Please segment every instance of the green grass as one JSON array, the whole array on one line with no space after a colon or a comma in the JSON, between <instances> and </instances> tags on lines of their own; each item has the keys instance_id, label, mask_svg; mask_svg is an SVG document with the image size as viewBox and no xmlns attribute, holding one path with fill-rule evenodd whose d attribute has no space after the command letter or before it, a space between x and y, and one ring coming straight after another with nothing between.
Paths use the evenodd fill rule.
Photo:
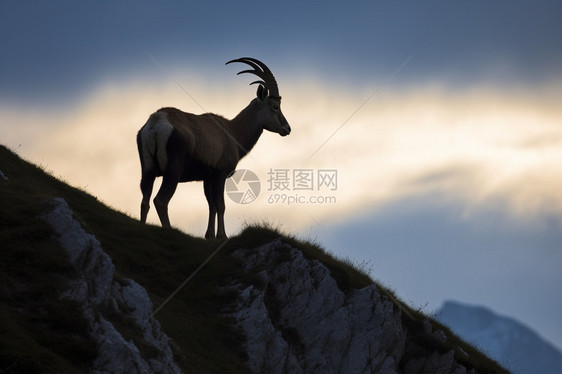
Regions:
<instances>
[{"instance_id":1,"label":"green grass","mask_svg":"<svg viewBox=\"0 0 562 374\"><path fill-rule=\"evenodd\" d=\"M86 231L95 235L116 266L116 278L132 278L146 289L156 308L166 302L156 315L165 333L173 339L172 347L178 363L185 372L246 373L245 356L241 349L243 337L230 327L228 319L221 313L235 295L219 289L233 279L256 284L260 281L258 275L243 272L241 265L228 254L241 247L253 248L279 238L289 245L299 249L307 258L321 261L329 270L343 292L373 284L369 275L353 264L329 254L317 244L301 239L265 223L248 225L240 234L230 239L212 259L168 302L168 298L222 243L192 237L177 230L142 224L135 219L109 208L84 191L71 187L51 176L43 170L21 159L5 147L0 146L0 170L10 179L0 183L0 372L84 372L95 357L96 349L88 339L85 322L75 311L78 307L57 299L56 290L63 287L61 275L74 276L74 270L52 236L52 229L37 217L50 208L48 200L58 196L65 199ZM402 302L389 290L379 284L379 288L404 311L403 319L411 334L421 344L431 344L444 353L459 346L471 356L466 365L484 373L505 373L500 366L446 330L449 337L447 343L440 345L426 339L422 332L425 315ZM116 319L116 327L124 336L135 340L135 332L128 321ZM435 328L445 328L432 321ZM456 357L463 362L460 351Z\"/></svg>"}]
</instances>

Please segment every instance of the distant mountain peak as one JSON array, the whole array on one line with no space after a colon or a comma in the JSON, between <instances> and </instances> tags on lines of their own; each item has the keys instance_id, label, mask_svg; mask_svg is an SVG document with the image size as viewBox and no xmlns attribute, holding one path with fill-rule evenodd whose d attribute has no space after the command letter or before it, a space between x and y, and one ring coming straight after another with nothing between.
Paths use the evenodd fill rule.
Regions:
<instances>
[{"instance_id":1,"label":"distant mountain peak","mask_svg":"<svg viewBox=\"0 0 562 374\"><path fill-rule=\"evenodd\" d=\"M515 374L524 373L558 374L562 373L562 353L554 346L545 340L537 333L527 326L513 318L500 315L486 307L466 304L455 301L446 301L436 313L436 318L449 327L463 339L473 344L494 359L509 369Z\"/></svg>"}]
</instances>

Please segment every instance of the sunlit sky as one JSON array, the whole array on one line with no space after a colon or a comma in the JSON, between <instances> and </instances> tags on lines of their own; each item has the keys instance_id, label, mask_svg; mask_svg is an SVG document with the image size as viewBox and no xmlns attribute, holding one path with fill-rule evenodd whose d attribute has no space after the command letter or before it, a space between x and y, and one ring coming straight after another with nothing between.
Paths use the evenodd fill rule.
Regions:
<instances>
[{"instance_id":1,"label":"sunlit sky","mask_svg":"<svg viewBox=\"0 0 562 374\"><path fill-rule=\"evenodd\" d=\"M326 2L308 3L202 2L195 4L171 1L156 5L150 2L90 4L57 1L48 3L4 2L0 5L0 143L119 210L138 218L140 169L134 136L151 113L162 106L174 106L192 113L214 112L232 118L256 96L249 76L235 76L244 66L224 65L230 59L251 55L266 62L276 76L283 99L282 110L294 131L287 138L266 132L238 168L253 170L262 182L257 200L244 206L227 199L227 233L236 234L246 222L268 221L302 237L318 240L336 255L362 263L374 277L394 289L405 300L432 313L446 298L488 306L503 314L516 317L562 348L562 195L562 95L562 6L553 1L428 2ZM170 204L171 224L195 236L205 233L207 210L201 183L181 184ZM298 190L290 178L288 190L273 190L274 174L283 171L310 171L316 179L320 170L336 170L338 187L313 185L313 190ZM152 208L148 221L159 223Z\"/></svg>"}]
</instances>

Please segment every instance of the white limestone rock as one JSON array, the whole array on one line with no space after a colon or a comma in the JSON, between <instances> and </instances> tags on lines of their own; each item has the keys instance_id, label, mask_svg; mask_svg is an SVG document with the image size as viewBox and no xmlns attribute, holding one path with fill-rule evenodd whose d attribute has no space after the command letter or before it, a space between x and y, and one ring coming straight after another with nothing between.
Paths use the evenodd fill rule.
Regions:
<instances>
[{"instance_id":1,"label":"white limestone rock","mask_svg":"<svg viewBox=\"0 0 562 374\"><path fill-rule=\"evenodd\" d=\"M54 198L54 208L44 216L57 234L57 240L68 255L71 262L82 275L80 279L71 283L71 288L64 292L65 296L73 300L82 302L87 301L95 305L100 305L102 301L108 297L114 274L114 266L110 258L103 250L100 243L94 235L86 233L78 221L74 219L73 214L66 202L60 198Z\"/></svg>"},{"instance_id":2,"label":"white limestone rock","mask_svg":"<svg viewBox=\"0 0 562 374\"><path fill-rule=\"evenodd\" d=\"M306 259L302 252L288 245L280 239L256 248L235 250L232 255L243 263L247 272L258 272L259 280L251 284L234 282L228 289L237 291L239 295L229 315L235 320L234 326L242 331L246 338L244 347L248 357L248 366L252 373L339 373L424 374L462 374L467 372L466 368L455 361L455 350L440 352L423 343L429 339L434 341L436 346L447 341L445 333L441 330L433 331L430 321L420 322L412 337L403 322L401 309L373 284L360 289L341 290L328 269L320 261ZM416 338L420 333L426 335L421 344Z\"/></svg>"},{"instance_id":3,"label":"white limestone rock","mask_svg":"<svg viewBox=\"0 0 562 374\"><path fill-rule=\"evenodd\" d=\"M98 344L98 355L94 362L93 373L182 373L175 362L170 345L170 339L163 333L157 320L152 317L153 305L145 289L135 282L128 279L114 280L115 268L110 258L103 250L100 243L95 236L87 233L73 216L71 209L63 199L57 197L53 202L53 209L42 217L55 229L58 242L68 255L71 262L77 271L79 276L68 280L68 288L61 292L61 298L69 299L79 302L82 307L82 312L89 324L91 337ZM134 339L141 339L145 345L153 347L151 357L143 357L142 353L133 341L126 340L107 316L102 313L104 309L133 320L138 336Z\"/></svg>"},{"instance_id":4,"label":"white limestone rock","mask_svg":"<svg viewBox=\"0 0 562 374\"><path fill-rule=\"evenodd\" d=\"M380 295L376 285L345 293L340 289L327 268L318 261L306 259L301 252L278 240L255 249L235 251L234 256L245 262L247 271L258 265L265 268L260 274L265 286L260 289L253 286L232 285L240 290L241 295L232 315L247 338L246 347L249 358L249 367L252 372L293 373L322 372L327 373L361 373L365 372L396 373L400 359L403 353L406 336L400 322L401 314L391 301Z\"/></svg>"}]
</instances>

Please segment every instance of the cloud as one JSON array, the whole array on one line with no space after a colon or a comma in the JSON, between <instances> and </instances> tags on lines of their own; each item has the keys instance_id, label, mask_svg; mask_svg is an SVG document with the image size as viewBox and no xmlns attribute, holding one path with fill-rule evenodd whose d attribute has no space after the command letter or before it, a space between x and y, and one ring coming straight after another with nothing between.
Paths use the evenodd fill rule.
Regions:
<instances>
[{"instance_id":1,"label":"cloud","mask_svg":"<svg viewBox=\"0 0 562 374\"><path fill-rule=\"evenodd\" d=\"M493 91L482 87L470 91L458 92L429 87L377 94L358 111L370 94L316 83L283 81L283 110L294 131L286 138L266 132L249 155L238 167L254 170L262 182L262 194L254 203L244 206L228 201L227 221L232 233L246 220L265 219L288 224L296 230L321 221L339 221L397 198L438 191L445 198L463 199L469 212L473 209L484 209L492 201L501 200L508 215L522 219L545 213L559 215L562 211L562 199L558 192L562 187L562 164L556 161L562 158L562 111L551 104L555 90L537 88L531 93ZM176 106L184 110L199 113L208 110L233 118L254 96L254 88L246 88L237 77L227 84L203 82L198 76L179 76L183 89L169 80L163 84L150 79L138 78L101 85L74 108L60 107L44 112L29 113L28 108L12 106L0 108L0 113L6 120L0 133L1 142L15 148L21 143L20 153L41 164L74 185L84 188L112 206L136 216L141 196L139 190L140 170L135 141L136 134L151 112L163 106ZM199 235L203 232L207 208L200 184L192 183L180 188L170 203L172 224ZM268 190L272 172L278 169L293 170L307 169L317 174L320 169L337 170L337 189L306 191L291 189L287 191ZM271 203L276 194L286 194L285 198L304 196L306 204ZM333 196L337 202L329 204L310 203L310 196L324 198ZM184 92L186 85L197 104ZM151 222L158 222L153 211L149 216Z\"/></svg>"},{"instance_id":2,"label":"cloud","mask_svg":"<svg viewBox=\"0 0 562 374\"><path fill-rule=\"evenodd\" d=\"M453 84L470 85L475 81L501 84L546 82L561 74L562 54L560 39L562 28L559 17L561 5L554 1L518 1L485 3L429 1L407 3L356 1L353 5L327 1L320 10L315 3L277 3L243 6L227 1L192 3L170 1L160 5L142 0L133 5L116 2L79 4L66 0L55 3L36 4L0 2L0 32L5 53L0 61L0 99L5 100L28 100L47 102L60 95L70 100L104 77L117 78L133 70L152 68L145 54L150 53L170 63L195 66L201 71L216 61L224 61L247 54L277 62L288 70L298 69L326 81L352 82L360 88L389 74L408 56L415 54L414 60L396 79L405 85L413 81L426 83L435 79L446 80Z\"/></svg>"}]
</instances>

